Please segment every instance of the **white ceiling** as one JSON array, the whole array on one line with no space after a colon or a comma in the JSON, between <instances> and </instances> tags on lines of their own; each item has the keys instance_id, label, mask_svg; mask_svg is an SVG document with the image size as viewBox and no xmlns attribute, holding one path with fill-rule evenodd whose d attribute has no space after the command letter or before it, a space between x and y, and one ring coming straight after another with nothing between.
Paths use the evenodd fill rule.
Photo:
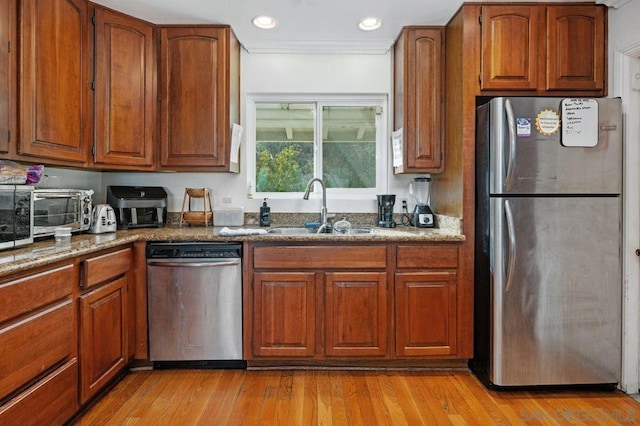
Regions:
<instances>
[{"instance_id":1,"label":"white ceiling","mask_svg":"<svg viewBox=\"0 0 640 426\"><path fill-rule=\"evenodd\" d=\"M392 44L403 26L410 25L445 25L464 0L92 0L97 3L156 24L227 24L231 26L241 43L250 52L338 52L385 53ZM262 14L275 17L280 24L274 30L261 30L252 26L251 19ZM384 25L377 31L365 32L358 29L357 24L362 18L371 16L380 17ZM511 0L492 0L506 2Z\"/></svg>"}]
</instances>

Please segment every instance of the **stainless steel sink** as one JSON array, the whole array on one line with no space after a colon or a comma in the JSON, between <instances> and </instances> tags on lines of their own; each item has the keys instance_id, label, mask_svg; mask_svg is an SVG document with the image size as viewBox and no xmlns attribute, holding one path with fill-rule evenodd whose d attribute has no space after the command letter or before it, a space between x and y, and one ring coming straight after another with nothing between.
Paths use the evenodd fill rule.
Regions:
<instances>
[{"instance_id":1,"label":"stainless steel sink","mask_svg":"<svg viewBox=\"0 0 640 426\"><path fill-rule=\"evenodd\" d=\"M276 228L272 228L267 232L271 234L286 235L305 235L314 234L318 231L312 228L312 229L301 227L280 227ZM350 234L369 234L373 233L373 228L369 227L358 227L356 228L352 228ZM332 235L341 235L335 233Z\"/></svg>"},{"instance_id":2,"label":"stainless steel sink","mask_svg":"<svg viewBox=\"0 0 640 426\"><path fill-rule=\"evenodd\" d=\"M282 227L278 228L272 228L267 232L271 234L290 235L298 235L313 234L316 232L314 229L310 229L302 227Z\"/></svg>"},{"instance_id":3,"label":"stainless steel sink","mask_svg":"<svg viewBox=\"0 0 640 426\"><path fill-rule=\"evenodd\" d=\"M351 234L372 234L373 232L373 228L364 227L362 228L352 228L351 230Z\"/></svg>"}]
</instances>

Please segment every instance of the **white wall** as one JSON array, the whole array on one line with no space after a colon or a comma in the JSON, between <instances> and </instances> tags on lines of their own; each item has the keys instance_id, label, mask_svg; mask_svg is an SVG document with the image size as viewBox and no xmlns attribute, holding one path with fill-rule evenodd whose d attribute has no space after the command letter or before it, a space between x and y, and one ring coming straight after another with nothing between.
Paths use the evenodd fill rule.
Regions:
<instances>
[{"instance_id":1,"label":"white wall","mask_svg":"<svg viewBox=\"0 0 640 426\"><path fill-rule=\"evenodd\" d=\"M622 5L619 9L609 8L609 32L608 36L609 56L609 92L611 96L621 96L623 104L625 144L624 165L624 180L623 249L623 324L622 389L629 393L637 393L640 380L640 361L638 354L640 347L640 271L635 251L640 245L640 174L637 169L640 162L640 92L632 89L632 82L635 78L635 74L640 71L640 30L637 20L640 15L640 1L633 0L627 3L623 2L613 2Z\"/></svg>"},{"instance_id":2,"label":"white wall","mask_svg":"<svg viewBox=\"0 0 640 426\"><path fill-rule=\"evenodd\" d=\"M241 124L244 124L247 93L297 93L316 94L339 93L366 93L385 94L392 100L392 52L382 55L361 55L273 54L250 54L243 50L241 60ZM247 198L246 157L254 153L246 153L244 143L241 149L241 174L210 173L104 173L102 183L105 187L109 185L148 185L166 187L169 196L168 211L180 211L185 187L208 187L212 189L214 205L222 205L222 198L232 198L231 204L243 206L246 212L258 211L262 200ZM330 199L327 205L329 212L376 212L375 199L361 201ZM318 201L290 200L270 200L272 212L317 212L320 206ZM394 177L388 164L387 192L398 194L398 200L408 197L408 183L413 176ZM387 129L391 130L392 109L390 104L388 109L390 121ZM397 202L396 207L398 212L401 203Z\"/></svg>"}]
</instances>

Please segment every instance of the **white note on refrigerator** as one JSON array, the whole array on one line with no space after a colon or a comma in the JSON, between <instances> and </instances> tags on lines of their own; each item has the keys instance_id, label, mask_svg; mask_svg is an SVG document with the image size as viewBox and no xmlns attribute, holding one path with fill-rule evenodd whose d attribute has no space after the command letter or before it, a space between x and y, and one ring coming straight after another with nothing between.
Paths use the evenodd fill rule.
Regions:
<instances>
[{"instance_id":1,"label":"white note on refrigerator","mask_svg":"<svg viewBox=\"0 0 640 426\"><path fill-rule=\"evenodd\" d=\"M595 147L598 142L598 102L594 99L587 99L567 98L562 100L562 127L561 142L563 146L572 147Z\"/></svg>"}]
</instances>

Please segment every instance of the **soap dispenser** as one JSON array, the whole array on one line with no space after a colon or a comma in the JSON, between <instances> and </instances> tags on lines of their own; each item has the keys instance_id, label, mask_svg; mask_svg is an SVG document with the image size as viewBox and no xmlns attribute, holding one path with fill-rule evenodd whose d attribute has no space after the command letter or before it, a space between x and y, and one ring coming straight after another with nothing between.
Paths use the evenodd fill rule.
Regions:
<instances>
[{"instance_id":1,"label":"soap dispenser","mask_svg":"<svg viewBox=\"0 0 640 426\"><path fill-rule=\"evenodd\" d=\"M264 200L261 208L260 209L260 215L259 219L260 223L260 226L270 226L271 222L270 212L270 208L267 204L267 198L264 198Z\"/></svg>"}]
</instances>

